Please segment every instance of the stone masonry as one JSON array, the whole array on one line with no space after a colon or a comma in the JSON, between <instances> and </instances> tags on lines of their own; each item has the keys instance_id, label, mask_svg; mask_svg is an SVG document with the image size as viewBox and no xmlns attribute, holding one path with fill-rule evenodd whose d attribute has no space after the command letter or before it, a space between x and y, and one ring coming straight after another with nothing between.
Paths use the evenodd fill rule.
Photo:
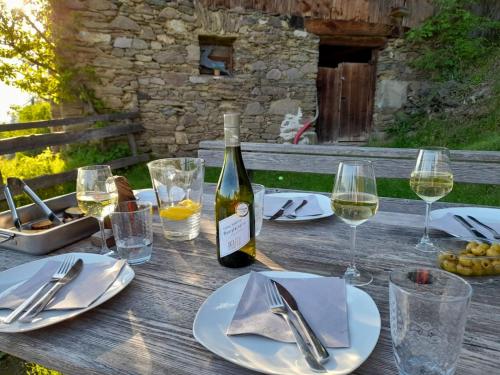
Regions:
<instances>
[{"instance_id":1,"label":"stone masonry","mask_svg":"<svg viewBox=\"0 0 500 375\"><path fill-rule=\"evenodd\" d=\"M427 99L434 87L425 75L416 71L409 66L409 62L419 55L417 51L413 50L405 44L403 39L395 39L388 42L387 46L380 51L377 64L377 76L373 120L373 137L383 138L387 128L393 126L398 116L412 115L426 109Z\"/></svg>"},{"instance_id":2,"label":"stone masonry","mask_svg":"<svg viewBox=\"0 0 500 375\"><path fill-rule=\"evenodd\" d=\"M142 151L152 151L153 157L188 155L194 153L200 140L221 138L223 133L223 112L238 111L242 113L242 137L244 141L275 142L279 140L280 124L286 113L295 113L300 105L306 117L313 117L316 105L316 81L319 38L305 31L292 29L286 17L268 16L239 9L212 11L203 8L197 1L131 0L61 0L65 16L59 18L65 29L63 52L76 64L94 69L98 80L92 84L96 94L111 111L139 110L146 131L138 143ZM200 46L199 35L234 38L234 75L217 77L199 73Z\"/></svg>"}]
</instances>

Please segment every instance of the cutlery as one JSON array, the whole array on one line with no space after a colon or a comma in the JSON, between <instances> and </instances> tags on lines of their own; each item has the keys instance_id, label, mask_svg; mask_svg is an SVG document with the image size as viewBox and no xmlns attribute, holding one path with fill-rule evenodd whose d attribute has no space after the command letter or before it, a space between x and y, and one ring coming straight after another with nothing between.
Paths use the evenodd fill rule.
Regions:
<instances>
[{"instance_id":1,"label":"cutlery","mask_svg":"<svg viewBox=\"0 0 500 375\"><path fill-rule=\"evenodd\" d=\"M278 291L287 307L294 315L297 319L303 330L307 338L312 345L313 350L316 357L321 363L325 363L329 358L329 354L327 350L321 342L310 326L305 318L300 311L297 304L295 298L291 294L284 286L277 282L273 280L273 284L277 287Z\"/></svg>"},{"instance_id":2,"label":"cutlery","mask_svg":"<svg viewBox=\"0 0 500 375\"><path fill-rule=\"evenodd\" d=\"M3 321L4 324L9 324L17 318L21 313L25 311L28 307L36 298L40 296L45 287L52 282L59 281L68 271L74 262L74 256L66 256L57 271L53 274L52 278L41 286L29 297L19 306L10 313Z\"/></svg>"},{"instance_id":3,"label":"cutlery","mask_svg":"<svg viewBox=\"0 0 500 375\"><path fill-rule=\"evenodd\" d=\"M292 213L285 215L287 218L294 219L297 217L297 212L308 203L308 201L304 199L295 209Z\"/></svg>"},{"instance_id":4,"label":"cutlery","mask_svg":"<svg viewBox=\"0 0 500 375\"><path fill-rule=\"evenodd\" d=\"M293 199L289 199L278 211L269 218L269 220L274 220L282 216L286 209L287 208L293 203Z\"/></svg>"},{"instance_id":5,"label":"cutlery","mask_svg":"<svg viewBox=\"0 0 500 375\"><path fill-rule=\"evenodd\" d=\"M42 209L44 213L48 218L51 221L55 224L62 224L62 222L48 206L38 196L22 179L17 178L13 177L9 177L7 180L7 186L14 182L20 184L22 188L31 199Z\"/></svg>"},{"instance_id":6,"label":"cutlery","mask_svg":"<svg viewBox=\"0 0 500 375\"><path fill-rule=\"evenodd\" d=\"M456 221L457 221L463 225L473 236L481 240L486 242L490 242L485 235L484 235L472 226L469 222L459 215L453 215Z\"/></svg>"},{"instance_id":7,"label":"cutlery","mask_svg":"<svg viewBox=\"0 0 500 375\"><path fill-rule=\"evenodd\" d=\"M500 239L500 235L496 230L489 226L483 223L474 217L469 215L467 217L471 220L487 229L492 233L494 238L496 239Z\"/></svg>"},{"instance_id":8,"label":"cutlery","mask_svg":"<svg viewBox=\"0 0 500 375\"><path fill-rule=\"evenodd\" d=\"M71 266L67 272L58 280L56 282L43 297L32 305L19 319L19 321L24 322L29 322L33 320L47 305L52 299L55 295L62 287L70 282L78 276L81 271L83 267L83 262L80 258L75 262L73 262Z\"/></svg>"},{"instance_id":9,"label":"cutlery","mask_svg":"<svg viewBox=\"0 0 500 375\"><path fill-rule=\"evenodd\" d=\"M4 185L4 193L7 204L11 213L13 222L18 231L22 231L22 224L17 212L17 211L12 195L10 189L8 185Z\"/></svg>"},{"instance_id":10,"label":"cutlery","mask_svg":"<svg viewBox=\"0 0 500 375\"><path fill-rule=\"evenodd\" d=\"M297 344L309 367L316 372L326 372L326 370L322 364L317 360L301 334L299 327L295 326L295 324L289 317L288 311L284 304L282 299L275 285L270 281L265 283L265 287L268 306L272 313L282 316L290 328L293 334Z\"/></svg>"}]
</instances>

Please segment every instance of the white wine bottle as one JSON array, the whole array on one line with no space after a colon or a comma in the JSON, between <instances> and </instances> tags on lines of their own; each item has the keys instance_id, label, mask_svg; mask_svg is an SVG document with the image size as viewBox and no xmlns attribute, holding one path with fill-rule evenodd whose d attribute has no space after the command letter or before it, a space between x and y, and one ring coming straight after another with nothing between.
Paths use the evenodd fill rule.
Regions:
<instances>
[{"instance_id":1,"label":"white wine bottle","mask_svg":"<svg viewBox=\"0 0 500 375\"><path fill-rule=\"evenodd\" d=\"M246 266L254 262L256 256L255 241L254 198L250 180L244 165L241 152L239 135L240 129L239 114L235 113L224 114L225 155L224 153L224 161L215 196L215 216L217 236L217 255L219 263L224 266L234 268Z\"/></svg>"}]
</instances>

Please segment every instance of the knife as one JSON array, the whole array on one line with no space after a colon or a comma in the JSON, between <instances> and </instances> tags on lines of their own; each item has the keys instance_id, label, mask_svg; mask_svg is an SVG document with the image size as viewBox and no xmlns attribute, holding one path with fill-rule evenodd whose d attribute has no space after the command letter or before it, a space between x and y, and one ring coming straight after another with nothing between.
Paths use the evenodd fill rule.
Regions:
<instances>
[{"instance_id":1,"label":"knife","mask_svg":"<svg viewBox=\"0 0 500 375\"><path fill-rule=\"evenodd\" d=\"M82 259L78 259L72 267L68 271L64 277L53 285L44 296L32 305L19 319L19 321L24 322L29 322L39 314L47 305L61 288L76 278L80 273L83 267L83 263Z\"/></svg>"},{"instance_id":2,"label":"knife","mask_svg":"<svg viewBox=\"0 0 500 375\"><path fill-rule=\"evenodd\" d=\"M325 363L329 358L329 354L327 350L309 325L299 309L295 299L291 294L284 286L277 282L273 280L274 284L275 283L280 294L288 308L294 315L297 319L304 333L308 340L311 344L314 353L316 357L320 363Z\"/></svg>"},{"instance_id":3,"label":"knife","mask_svg":"<svg viewBox=\"0 0 500 375\"><path fill-rule=\"evenodd\" d=\"M452 216L456 219L455 220L462 224L469 232L475 236L475 237L488 242L491 242L487 237L477 230L466 220L462 217L456 214Z\"/></svg>"},{"instance_id":4,"label":"knife","mask_svg":"<svg viewBox=\"0 0 500 375\"><path fill-rule=\"evenodd\" d=\"M269 220L274 220L282 216L285 211L293 202L292 198L291 200L290 198L278 211L269 218Z\"/></svg>"}]
</instances>

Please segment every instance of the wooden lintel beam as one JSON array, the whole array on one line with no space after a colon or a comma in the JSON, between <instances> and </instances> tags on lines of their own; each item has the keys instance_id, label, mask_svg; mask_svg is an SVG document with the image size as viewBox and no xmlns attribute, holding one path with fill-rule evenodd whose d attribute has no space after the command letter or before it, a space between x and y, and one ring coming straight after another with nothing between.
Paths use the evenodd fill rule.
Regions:
<instances>
[{"instance_id":1,"label":"wooden lintel beam","mask_svg":"<svg viewBox=\"0 0 500 375\"><path fill-rule=\"evenodd\" d=\"M329 20L312 19L305 19L305 29L309 32L321 36L325 35L332 36L390 36L393 28L393 25L371 23L355 21Z\"/></svg>"},{"instance_id":2,"label":"wooden lintel beam","mask_svg":"<svg viewBox=\"0 0 500 375\"><path fill-rule=\"evenodd\" d=\"M371 48L384 48L387 42L387 37L377 37L355 36L320 36L320 45L347 46L351 46Z\"/></svg>"}]
</instances>

